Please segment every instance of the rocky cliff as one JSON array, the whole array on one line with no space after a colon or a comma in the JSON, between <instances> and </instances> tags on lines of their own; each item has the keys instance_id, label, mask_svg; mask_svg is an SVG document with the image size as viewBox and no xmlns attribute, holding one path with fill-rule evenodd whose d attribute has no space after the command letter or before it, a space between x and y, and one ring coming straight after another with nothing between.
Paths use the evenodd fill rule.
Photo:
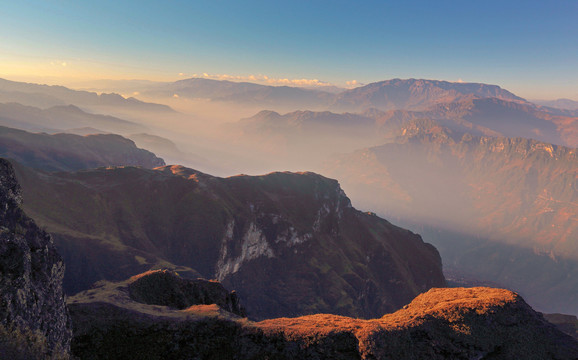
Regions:
<instances>
[{"instance_id":1,"label":"rocky cliff","mask_svg":"<svg viewBox=\"0 0 578 360\"><path fill-rule=\"evenodd\" d=\"M69 351L71 334L69 317L65 305L62 284L64 265L56 250L51 237L26 216L20 207L22 199L19 185L16 180L12 166L5 159L0 159L0 324L8 339L4 338L0 341L0 356L8 358L14 354L10 352L10 348L17 345L10 342L22 339L26 344L32 336L40 348L34 351L41 351L34 354L43 357L66 355Z\"/></svg>"},{"instance_id":2,"label":"rocky cliff","mask_svg":"<svg viewBox=\"0 0 578 360\"><path fill-rule=\"evenodd\" d=\"M89 288L95 280L120 280L155 267L167 267L168 263L194 270L204 278L217 279L230 289L235 289L244 300L249 316L257 318L311 314L322 312L364 317L373 317L402 307L417 295L433 286L443 286L445 282L441 269L441 260L436 250L417 235L395 226L376 216L355 210L336 181L313 173L274 173L262 176L239 176L219 178L178 166L169 166L151 170L128 167L91 170L73 173L41 174L19 166L28 211L53 234L69 268L65 284L71 293Z\"/></svg>"},{"instance_id":3,"label":"rocky cliff","mask_svg":"<svg viewBox=\"0 0 578 360\"><path fill-rule=\"evenodd\" d=\"M403 309L378 319L366 320L323 314L294 318L284 318L253 322L226 311L216 305L195 305L179 310L173 307L142 304L129 298L126 282L101 284L97 288L75 295L69 302L74 324L73 353L83 359L117 359L137 357L141 359L268 359L470 359L575 359L578 355L578 344L575 339L562 333L531 309L520 296L507 290L484 288L433 289L419 296ZM167 277L169 284L177 278Z\"/></svg>"}]
</instances>

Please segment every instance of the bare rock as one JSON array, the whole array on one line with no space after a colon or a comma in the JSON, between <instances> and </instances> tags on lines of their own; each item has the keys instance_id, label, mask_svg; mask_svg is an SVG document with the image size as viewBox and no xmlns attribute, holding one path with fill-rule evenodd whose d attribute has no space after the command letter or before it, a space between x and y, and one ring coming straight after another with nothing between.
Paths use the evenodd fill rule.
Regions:
<instances>
[{"instance_id":1,"label":"bare rock","mask_svg":"<svg viewBox=\"0 0 578 360\"><path fill-rule=\"evenodd\" d=\"M46 356L68 353L70 347L71 331L69 316L66 309L62 286L64 271L64 265L54 246L52 239L49 234L37 227L33 220L27 217L20 207L21 199L20 188L15 178L12 166L5 159L0 159L0 324L8 331L28 332L45 337Z\"/></svg>"}]
</instances>

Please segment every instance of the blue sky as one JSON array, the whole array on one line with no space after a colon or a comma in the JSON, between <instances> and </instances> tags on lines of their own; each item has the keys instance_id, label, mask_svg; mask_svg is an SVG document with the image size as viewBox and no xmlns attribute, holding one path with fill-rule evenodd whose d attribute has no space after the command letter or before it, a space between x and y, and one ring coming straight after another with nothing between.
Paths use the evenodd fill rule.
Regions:
<instances>
[{"instance_id":1,"label":"blue sky","mask_svg":"<svg viewBox=\"0 0 578 360\"><path fill-rule=\"evenodd\" d=\"M313 79L343 86L349 81L365 83L394 78L421 78L492 83L497 84L527 98L550 98L565 97L578 100L578 0L536 1L315 1L224 1L146 0L136 1L20 0L0 2L0 76L8 78L42 77L57 79L88 78L145 78L157 80L174 80L195 75L202 76L245 79L252 75L272 82L282 79Z\"/></svg>"}]
</instances>

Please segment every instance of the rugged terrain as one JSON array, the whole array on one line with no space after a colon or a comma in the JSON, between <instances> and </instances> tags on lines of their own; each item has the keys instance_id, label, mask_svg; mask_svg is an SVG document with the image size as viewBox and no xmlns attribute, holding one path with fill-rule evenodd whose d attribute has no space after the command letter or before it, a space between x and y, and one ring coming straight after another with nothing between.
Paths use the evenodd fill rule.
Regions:
<instances>
[{"instance_id":1,"label":"rugged terrain","mask_svg":"<svg viewBox=\"0 0 578 360\"><path fill-rule=\"evenodd\" d=\"M361 317L373 317L400 308L418 294L432 287L445 285L438 252L418 236L372 214L363 213L354 209L336 181L313 173L274 173L262 176L239 176L219 178L178 166L169 166L151 170L129 167L107 168L71 173L44 174L19 166L18 172L24 191L26 210L53 235L69 269L65 278L65 287L70 294L86 289L96 280L120 280L155 267L173 265L179 272L221 280L226 287L236 290L245 302L249 316L260 318L309 314L324 312Z\"/></svg>"},{"instance_id":2,"label":"rugged terrain","mask_svg":"<svg viewBox=\"0 0 578 360\"><path fill-rule=\"evenodd\" d=\"M30 358L50 358L65 357L69 352L71 336L70 320L65 305L62 284L64 265L56 250L51 237L24 214L21 208L22 196L11 165L8 161L0 158L0 334L0 358L15 359L24 354L29 354Z\"/></svg>"},{"instance_id":3,"label":"rugged terrain","mask_svg":"<svg viewBox=\"0 0 578 360\"><path fill-rule=\"evenodd\" d=\"M532 305L543 311L578 312L574 276L577 270L578 245L575 241L578 229L576 186L578 161L575 149L522 138L476 136L452 131L433 122L424 120L409 123L395 142L337 157L326 165L326 174L338 178L360 207L373 210L386 217L395 219L423 234L440 249L446 267L460 269L479 280L491 280L521 292Z\"/></svg>"},{"instance_id":4,"label":"rugged terrain","mask_svg":"<svg viewBox=\"0 0 578 360\"><path fill-rule=\"evenodd\" d=\"M68 300L74 323L73 353L84 359L137 357L143 359L187 359L191 358L214 359L258 359L267 358L290 359L445 359L450 358L477 359L481 358L510 359L575 359L578 353L578 343L569 336L562 333L535 312L515 293L505 290L486 288L433 289L419 296L401 310L377 319L363 320L333 315L319 314L296 318L282 318L256 322L249 321L227 311L220 305L200 305L193 295L189 307L180 307L163 304L151 305L132 297L130 287L139 279L154 283L164 282L162 297L173 293L164 289L174 288L183 281L173 276L158 277L160 272L140 275L123 283L101 283L95 288L81 293ZM159 294L152 290L148 294L154 296Z\"/></svg>"}]
</instances>

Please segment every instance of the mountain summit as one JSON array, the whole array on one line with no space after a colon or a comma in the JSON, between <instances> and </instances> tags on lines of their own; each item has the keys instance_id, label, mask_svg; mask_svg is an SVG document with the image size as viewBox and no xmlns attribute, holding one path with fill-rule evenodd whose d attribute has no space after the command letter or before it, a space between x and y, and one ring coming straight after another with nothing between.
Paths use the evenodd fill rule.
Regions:
<instances>
[{"instance_id":1,"label":"mountain summit","mask_svg":"<svg viewBox=\"0 0 578 360\"><path fill-rule=\"evenodd\" d=\"M498 86L479 83L471 83L451 82L435 80L413 79L392 79L373 83L337 94L334 105L336 109L351 111L362 111L372 107L382 110L402 109L411 110L424 110L438 103L447 103L470 98L496 98L509 101L525 102L525 100Z\"/></svg>"}]
</instances>

